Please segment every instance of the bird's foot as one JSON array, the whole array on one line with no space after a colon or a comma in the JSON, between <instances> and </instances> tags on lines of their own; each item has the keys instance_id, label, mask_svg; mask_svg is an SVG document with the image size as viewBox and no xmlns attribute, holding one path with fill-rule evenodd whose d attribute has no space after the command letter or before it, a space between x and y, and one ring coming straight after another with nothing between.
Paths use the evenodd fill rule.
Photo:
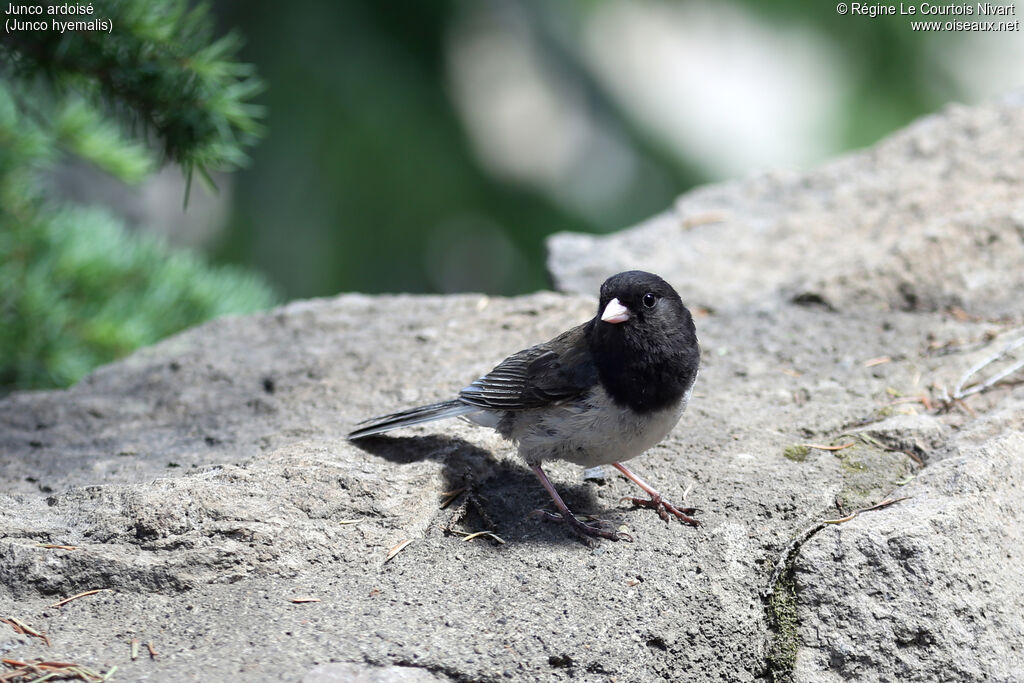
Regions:
<instances>
[{"instance_id":1,"label":"bird's foot","mask_svg":"<svg viewBox=\"0 0 1024 683\"><path fill-rule=\"evenodd\" d=\"M695 527L703 526L700 521L690 516L699 511L695 508L679 508L670 502L664 499L658 494L653 494L650 499L631 497L623 497L620 501L629 501L636 507L643 507L656 510L661 518L666 521L670 521L669 514L673 515L682 522Z\"/></svg>"},{"instance_id":2,"label":"bird's foot","mask_svg":"<svg viewBox=\"0 0 1024 683\"><path fill-rule=\"evenodd\" d=\"M634 542L630 534L610 528L610 524L602 520L597 520L589 523L581 520L571 513L565 515L558 513L554 513L543 510L536 510L533 514L538 515L549 521L554 521L566 524L575 533L584 537L598 537L616 541L623 541Z\"/></svg>"}]
</instances>

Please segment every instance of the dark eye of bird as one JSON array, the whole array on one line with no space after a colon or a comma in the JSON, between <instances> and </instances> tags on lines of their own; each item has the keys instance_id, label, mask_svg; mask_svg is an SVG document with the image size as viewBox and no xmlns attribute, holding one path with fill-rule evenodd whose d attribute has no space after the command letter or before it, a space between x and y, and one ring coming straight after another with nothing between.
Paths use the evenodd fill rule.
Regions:
<instances>
[{"instance_id":1,"label":"dark eye of bird","mask_svg":"<svg viewBox=\"0 0 1024 683\"><path fill-rule=\"evenodd\" d=\"M646 293L642 299L643 305L647 308L653 308L657 302L657 297L652 293Z\"/></svg>"}]
</instances>

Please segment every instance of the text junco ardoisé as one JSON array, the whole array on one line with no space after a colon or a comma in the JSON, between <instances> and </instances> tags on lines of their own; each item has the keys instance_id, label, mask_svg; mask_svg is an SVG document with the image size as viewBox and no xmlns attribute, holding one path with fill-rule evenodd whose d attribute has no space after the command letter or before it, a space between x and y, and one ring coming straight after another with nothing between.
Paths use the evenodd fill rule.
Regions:
<instances>
[{"instance_id":1,"label":"text junco ardois\u00e9","mask_svg":"<svg viewBox=\"0 0 1024 683\"><path fill-rule=\"evenodd\" d=\"M552 498L560 514L546 513L548 517L567 523L578 533L617 540L629 537L599 524L581 521L568 508L540 466L546 459L559 458L587 467L611 464L643 489L651 498L628 498L634 505L653 508L667 521L670 514L697 527L692 508L677 508L621 463L635 457L662 440L675 425L685 409L697 375L700 353L692 317L674 289L659 276L641 271L628 271L612 276L602 285L597 317L548 341L518 352L459 392L455 399L371 419L348 436L353 440L411 425L460 415L495 430L518 445L518 450Z\"/></svg>"}]
</instances>

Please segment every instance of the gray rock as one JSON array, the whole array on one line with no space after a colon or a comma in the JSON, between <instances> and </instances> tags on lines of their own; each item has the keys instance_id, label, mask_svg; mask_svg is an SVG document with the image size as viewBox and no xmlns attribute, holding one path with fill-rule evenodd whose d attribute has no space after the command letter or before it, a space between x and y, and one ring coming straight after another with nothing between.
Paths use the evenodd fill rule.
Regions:
<instances>
[{"instance_id":1,"label":"gray rock","mask_svg":"<svg viewBox=\"0 0 1024 683\"><path fill-rule=\"evenodd\" d=\"M952 104L941 113L920 120L868 150L847 156L809 172L772 171L747 179L699 189L680 198L673 209L634 228L604 237L559 234L549 240L549 269L560 290L590 294L609 274L634 267L659 273L685 293L684 301L723 312L771 300L789 300L846 311L850 309L936 311L954 304L976 314L999 315L1020 313L1019 293L1024 287L1024 208L1020 200L1024 176L1024 109L1018 96L975 109Z\"/></svg>"},{"instance_id":2,"label":"gray rock","mask_svg":"<svg viewBox=\"0 0 1024 683\"><path fill-rule=\"evenodd\" d=\"M862 517L821 530L802 548L795 575L800 603L801 646L796 658L796 680L814 682L878 679L914 681L1018 681L1024 671L1024 595L1021 584L1021 568L1024 564L1024 532L1020 524L1024 500L1024 436L1013 433L926 468L903 493L911 496L897 512Z\"/></svg>"},{"instance_id":3,"label":"gray rock","mask_svg":"<svg viewBox=\"0 0 1024 683\"><path fill-rule=\"evenodd\" d=\"M699 191L680 203L748 217L733 224L695 224L658 248L658 262L634 263L628 243L666 221L599 242L612 268L643 265L665 271L695 305L704 361L690 408L672 435L633 464L671 499L701 507L702 529L687 528L618 502L635 489L618 475L584 481L580 468L555 462L549 472L574 509L617 521L637 542L586 544L530 514L549 500L510 446L491 432L460 421L425 425L353 446L343 436L361 418L446 397L508 355L593 315L600 272L584 260L558 280L585 295L543 293L510 299L480 297L347 296L295 303L265 314L216 320L99 370L68 391L19 393L0 400L0 612L49 635L52 647L0 624L0 655L69 660L131 680L308 679L415 676L449 680L830 680L834 677L1005 680L1020 662L1020 505L1024 387L1003 384L940 411L937 397L970 367L1021 334L1022 305L1012 294L1024 272L1016 251L959 244L951 281L933 277L935 226L970 224L967 195L999 226L1013 192L1019 197L1020 110L1003 104L934 116L872 149L787 182L758 179ZM831 526L821 522L908 492L914 497ZM893 289L895 261L920 296L912 307ZM919 217L893 238L889 215L907 215L913 184ZM977 173L960 195L947 191L946 176L965 178L961 165ZM826 226L770 247L761 237ZM160 653L130 658L133 638ZM55 601L92 589L109 589L54 607ZM970 307L971 315L940 310L953 301ZM553 263L566 262L559 238ZM959 294L964 274L978 276Z\"/></svg>"},{"instance_id":4,"label":"gray rock","mask_svg":"<svg viewBox=\"0 0 1024 683\"><path fill-rule=\"evenodd\" d=\"M925 461L929 461L944 454L949 447L950 430L938 416L926 414L900 414L850 431L851 435L873 442L887 450L904 452L918 457Z\"/></svg>"},{"instance_id":5,"label":"gray rock","mask_svg":"<svg viewBox=\"0 0 1024 683\"><path fill-rule=\"evenodd\" d=\"M307 673L302 679L302 683L433 683L443 680L424 669L401 666L373 667L351 663L333 663L316 667Z\"/></svg>"}]
</instances>

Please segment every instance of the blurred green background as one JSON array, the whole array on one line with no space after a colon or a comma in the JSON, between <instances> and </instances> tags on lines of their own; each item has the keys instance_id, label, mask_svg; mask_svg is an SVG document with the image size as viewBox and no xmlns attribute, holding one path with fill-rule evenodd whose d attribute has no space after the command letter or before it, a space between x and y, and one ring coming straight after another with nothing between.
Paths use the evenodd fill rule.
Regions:
<instances>
[{"instance_id":1,"label":"blurred green background","mask_svg":"<svg viewBox=\"0 0 1024 683\"><path fill-rule=\"evenodd\" d=\"M268 275L287 298L334 294L341 291L396 292L480 291L510 295L546 287L543 237L557 231L605 232L626 227L668 207L674 198L695 184L740 176L768 167L807 167L845 150L868 145L916 117L951 101L974 102L1024 82L1021 34L914 33L906 17L839 16L833 2L699 2L480 0L394 3L365 0L281 4L260 0L217 4L222 26L240 28L248 41L241 54L267 79L268 135L253 153L253 166L237 174L226 229L209 243L218 259L254 266Z\"/></svg>"},{"instance_id":2,"label":"blurred green background","mask_svg":"<svg viewBox=\"0 0 1024 683\"><path fill-rule=\"evenodd\" d=\"M459 0L396 3L373 0L213 2L208 16L184 0L100 0L96 15L115 17L113 33L9 36L0 47L0 391L71 384L96 366L213 316L263 309L278 301L350 291L521 293L547 287L543 238L557 231L606 232L627 227L669 207L676 197L697 184L744 176L768 168L804 168L866 144L949 102L975 103L1024 86L1024 41L1019 33L915 32L906 16L838 15L834 3L803 1ZM187 204L184 168L209 173L219 192L193 187ZM236 55L234 42L213 42L234 32L245 40ZM153 172L158 151L169 164Z\"/></svg>"}]
</instances>

